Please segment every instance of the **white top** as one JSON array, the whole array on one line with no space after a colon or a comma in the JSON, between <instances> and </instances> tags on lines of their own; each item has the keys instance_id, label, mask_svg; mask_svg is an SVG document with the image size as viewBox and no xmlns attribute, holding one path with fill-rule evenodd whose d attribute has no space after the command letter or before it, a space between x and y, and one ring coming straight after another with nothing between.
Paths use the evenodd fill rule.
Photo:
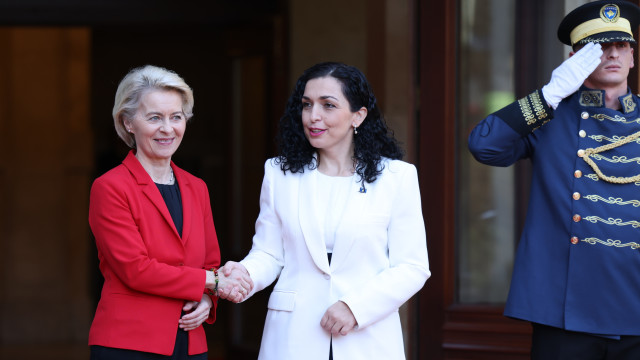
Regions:
<instances>
[{"instance_id":1,"label":"white top","mask_svg":"<svg viewBox=\"0 0 640 360\"><path fill-rule=\"evenodd\" d=\"M354 175L345 177L335 176L329 176L318 171L318 179L316 193L316 203L318 207L317 212L319 216L318 220L324 229L324 239L326 247L328 253L332 253L335 244L336 232L340 224L343 217L349 190L350 190Z\"/></svg>"}]
</instances>

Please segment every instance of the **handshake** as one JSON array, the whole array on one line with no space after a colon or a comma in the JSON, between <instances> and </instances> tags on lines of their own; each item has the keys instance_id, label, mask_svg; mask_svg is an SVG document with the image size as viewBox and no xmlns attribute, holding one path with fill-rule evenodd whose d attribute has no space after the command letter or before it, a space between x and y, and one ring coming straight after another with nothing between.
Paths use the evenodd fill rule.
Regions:
<instances>
[{"instance_id":1,"label":"handshake","mask_svg":"<svg viewBox=\"0 0 640 360\"><path fill-rule=\"evenodd\" d=\"M217 291L219 299L225 299L237 303L244 301L250 294L253 288L253 282L246 268L242 264L232 261L228 261L226 264L218 269L218 274ZM215 284L213 284L212 291L215 287Z\"/></svg>"}]
</instances>

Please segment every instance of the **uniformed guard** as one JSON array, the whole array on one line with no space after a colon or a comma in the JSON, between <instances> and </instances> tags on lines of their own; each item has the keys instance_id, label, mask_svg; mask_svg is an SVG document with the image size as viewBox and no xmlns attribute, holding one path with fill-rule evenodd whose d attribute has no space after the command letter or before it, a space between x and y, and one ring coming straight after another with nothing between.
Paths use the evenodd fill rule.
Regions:
<instances>
[{"instance_id":1,"label":"uniformed guard","mask_svg":"<svg viewBox=\"0 0 640 360\"><path fill-rule=\"evenodd\" d=\"M573 47L570 57L552 72L551 79L544 87L490 115L475 127L469 137L469 148L477 161L494 166L507 166L527 157L532 161L531 191L525 226L517 251L510 291L505 309L506 316L529 321L533 324L532 359L640 359L640 99L630 92L627 82L629 69L634 67L632 45L637 44L632 32L638 28L640 8L628 1L595 1L576 8L565 17L557 30L560 41Z\"/></svg>"}]
</instances>

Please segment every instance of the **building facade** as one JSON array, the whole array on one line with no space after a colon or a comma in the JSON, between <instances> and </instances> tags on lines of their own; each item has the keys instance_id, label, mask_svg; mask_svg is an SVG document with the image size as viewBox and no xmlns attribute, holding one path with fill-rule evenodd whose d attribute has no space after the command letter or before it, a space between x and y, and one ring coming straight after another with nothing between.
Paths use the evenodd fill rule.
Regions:
<instances>
[{"instance_id":1,"label":"building facade","mask_svg":"<svg viewBox=\"0 0 640 360\"><path fill-rule=\"evenodd\" d=\"M362 68L372 84L387 119L406 151L406 160L418 166L432 275L423 289L401 309L408 359L528 359L530 325L502 317L514 254L526 209L529 167L525 162L502 170L476 164L466 149L466 137L473 126L488 114L544 85L555 67L570 53L556 38L557 25L567 12L588 0L454 0L327 0L321 4L299 1L194 1L183 4L171 1L147 1L7 0L0 3L0 133L4 135L0 148L0 200L0 296L0 359L87 359L87 335L101 284L93 241L87 221L88 195L92 180L121 161L127 150L114 132L110 113L117 84L130 68L150 63L176 70L195 90L195 115L174 161L208 183L223 260L238 260L250 249L264 160L274 154L273 135L286 100L299 73L317 61L341 61ZM217 324L207 327L211 359L256 359L269 294L264 292L243 305L220 304ZM636 90L638 73L633 68L631 86Z\"/></svg>"}]
</instances>

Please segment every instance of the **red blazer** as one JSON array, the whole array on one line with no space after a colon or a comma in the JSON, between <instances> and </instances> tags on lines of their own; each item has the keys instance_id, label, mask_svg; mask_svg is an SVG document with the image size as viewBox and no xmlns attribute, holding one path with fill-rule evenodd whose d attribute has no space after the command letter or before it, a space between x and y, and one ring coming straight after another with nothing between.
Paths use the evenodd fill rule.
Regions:
<instances>
[{"instance_id":1,"label":"red blazer","mask_svg":"<svg viewBox=\"0 0 640 360\"><path fill-rule=\"evenodd\" d=\"M183 209L183 237L179 236L167 207L157 187L131 151L121 164L94 181L90 196L89 221L96 242L101 271L105 280L89 335L89 345L97 345L171 355L173 351L181 310L186 300L200 301L205 289L206 270L220 265L220 253L212 215L208 190L204 182L171 163L181 193ZM189 332L189 355L207 352L205 333L201 326ZM213 298L214 305L207 323L214 323L217 298Z\"/></svg>"}]
</instances>

